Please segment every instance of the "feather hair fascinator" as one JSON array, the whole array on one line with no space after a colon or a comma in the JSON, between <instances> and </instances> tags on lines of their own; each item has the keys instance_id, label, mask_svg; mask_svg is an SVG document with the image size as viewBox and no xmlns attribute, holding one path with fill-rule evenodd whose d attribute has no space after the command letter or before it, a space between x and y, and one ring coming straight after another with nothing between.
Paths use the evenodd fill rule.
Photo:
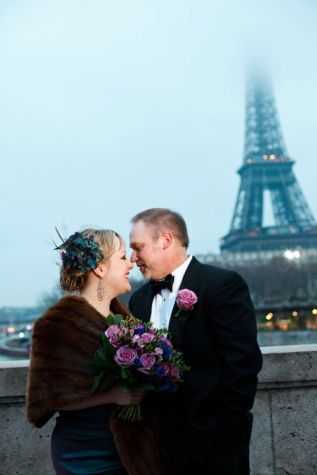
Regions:
<instances>
[{"instance_id":1,"label":"feather hair fascinator","mask_svg":"<svg viewBox=\"0 0 317 475\"><path fill-rule=\"evenodd\" d=\"M94 239L93 236L86 236L80 232L76 232L67 239L65 241L60 232L55 228L57 234L62 243L54 248L54 250L60 251L62 262L64 269L71 269L78 272L83 273L96 268L99 262L103 260L104 256L98 244Z\"/></svg>"}]
</instances>

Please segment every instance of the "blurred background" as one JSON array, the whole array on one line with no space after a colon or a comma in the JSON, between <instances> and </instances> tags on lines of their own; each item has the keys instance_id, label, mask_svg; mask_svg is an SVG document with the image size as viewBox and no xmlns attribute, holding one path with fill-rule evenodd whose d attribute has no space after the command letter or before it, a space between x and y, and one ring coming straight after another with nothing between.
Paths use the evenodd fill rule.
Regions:
<instances>
[{"instance_id":1,"label":"blurred background","mask_svg":"<svg viewBox=\"0 0 317 475\"><path fill-rule=\"evenodd\" d=\"M0 106L1 214L0 359L25 358L28 352L33 321L61 295L58 287L59 257L53 250L56 239L55 226L66 236L87 226L113 228L123 235L128 245L129 223L132 216L143 209L155 206L172 208L181 213L187 221L191 239L190 252L204 262L238 270L248 282L256 309L261 346L317 342L317 200L316 177L317 121L316 4L311 0L256 3L250 0L242 2L231 0L154 2L140 1L90 1L2 0L0 8L0 50L2 66L0 81ZM133 275L133 287L139 286L141 277L136 271Z\"/></svg>"}]
</instances>

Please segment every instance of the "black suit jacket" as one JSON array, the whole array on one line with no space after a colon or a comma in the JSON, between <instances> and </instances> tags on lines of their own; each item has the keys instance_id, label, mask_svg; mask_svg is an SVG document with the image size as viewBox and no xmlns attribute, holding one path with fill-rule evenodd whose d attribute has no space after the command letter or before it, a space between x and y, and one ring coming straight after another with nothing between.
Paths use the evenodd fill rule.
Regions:
<instances>
[{"instance_id":1,"label":"black suit jacket","mask_svg":"<svg viewBox=\"0 0 317 475\"><path fill-rule=\"evenodd\" d=\"M175 347L184 353L186 361L192 368L185 376L185 381L174 398L160 397L163 402L161 421L165 423L166 440L170 439L170 448L176 455L178 467L180 455L185 460L184 454L188 455L186 464L191 463L194 470L200 465L202 470L209 470L213 466L214 473L235 475L248 473L248 450L252 421L250 413L254 400L257 384L257 375L262 365L262 358L257 342L256 320L253 307L246 284L240 275L234 272L202 264L193 258L185 274L180 289L186 288L195 292L199 299L193 310L176 315L178 309L176 303L173 309L169 327L170 336ZM147 322L150 318L153 296L150 284L147 283L133 294L130 301L130 310L137 317ZM157 396L156 402L158 409L161 403Z\"/></svg>"}]
</instances>

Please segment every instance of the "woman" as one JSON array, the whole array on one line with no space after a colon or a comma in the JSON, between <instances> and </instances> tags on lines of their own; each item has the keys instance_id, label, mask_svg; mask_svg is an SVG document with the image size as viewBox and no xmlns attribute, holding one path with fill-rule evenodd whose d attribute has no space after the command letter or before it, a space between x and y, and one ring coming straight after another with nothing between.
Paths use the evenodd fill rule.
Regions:
<instances>
[{"instance_id":1,"label":"woman","mask_svg":"<svg viewBox=\"0 0 317 475\"><path fill-rule=\"evenodd\" d=\"M93 356L99 345L100 334L107 328L107 317L111 312L128 314L116 299L117 296L131 289L128 279L129 273L133 265L126 256L123 242L118 234L110 230L101 230L87 229L71 236L57 248L61 251L62 262L60 281L63 290L78 293L63 298L46 312L34 325L32 341L32 351L27 390L27 412L29 421L37 427L41 427L52 417L55 412L59 413L51 441L51 452L54 467L57 475L93 474L104 475L122 475L126 473L123 468L114 444L113 437L109 427L109 418L114 405L126 405L140 403L143 397L142 391L128 391L117 386L106 392L92 394L93 375L91 367Z\"/></svg>"}]
</instances>

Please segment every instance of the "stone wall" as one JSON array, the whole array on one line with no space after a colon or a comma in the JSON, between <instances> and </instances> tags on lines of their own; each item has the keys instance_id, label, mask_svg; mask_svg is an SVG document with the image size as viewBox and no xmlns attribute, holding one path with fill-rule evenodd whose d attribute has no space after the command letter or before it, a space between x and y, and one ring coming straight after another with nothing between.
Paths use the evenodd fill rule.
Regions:
<instances>
[{"instance_id":1,"label":"stone wall","mask_svg":"<svg viewBox=\"0 0 317 475\"><path fill-rule=\"evenodd\" d=\"M317 344L290 347L267 347L262 349L264 354L264 366L260 376L260 382L254 409L254 425L251 448L252 475L317 475ZM28 361L0 363L0 475L53 475L49 452L49 440L54 421L49 422L42 430L33 429L25 419L24 396Z\"/></svg>"},{"instance_id":2,"label":"stone wall","mask_svg":"<svg viewBox=\"0 0 317 475\"><path fill-rule=\"evenodd\" d=\"M262 348L264 355L264 365L260 377L260 382L254 409L254 425L252 437L251 455L252 473L256 475L317 475L317 469L317 345L305 345L301 346L273 347Z\"/></svg>"}]
</instances>

